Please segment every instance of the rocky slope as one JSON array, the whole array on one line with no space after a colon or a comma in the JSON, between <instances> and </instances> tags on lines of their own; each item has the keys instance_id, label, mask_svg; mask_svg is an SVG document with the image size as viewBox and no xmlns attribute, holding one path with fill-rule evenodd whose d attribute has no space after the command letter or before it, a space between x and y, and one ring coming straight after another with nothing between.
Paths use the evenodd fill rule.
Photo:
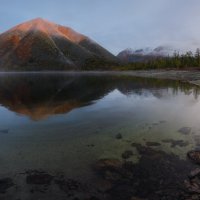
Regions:
<instances>
[{"instance_id":1,"label":"rocky slope","mask_svg":"<svg viewBox=\"0 0 200 200\"><path fill-rule=\"evenodd\" d=\"M117 63L117 58L105 49L89 38L75 31L70 28L59 25L39 18L26 22L16 26L5 32L0 35L0 70L51 70L74 69L88 69L99 68L111 65Z\"/></svg>"}]
</instances>

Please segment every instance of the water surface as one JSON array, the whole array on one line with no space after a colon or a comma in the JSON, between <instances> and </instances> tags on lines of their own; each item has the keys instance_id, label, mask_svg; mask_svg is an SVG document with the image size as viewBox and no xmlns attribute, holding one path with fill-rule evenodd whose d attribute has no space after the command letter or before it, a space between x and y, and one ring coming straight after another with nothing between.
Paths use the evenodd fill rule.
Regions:
<instances>
[{"instance_id":1,"label":"water surface","mask_svg":"<svg viewBox=\"0 0 200 200\"><path fill-rule=\"evenodd\" d=\"M143 168L142 174L151 162L155 163L158 158L146 161L143 157L142 151L150 156L160 156L168 159L167 155L174 156L172 160L174 168L182 162L189 167L193 167L186 157L188 151L200 146L200 125L199 121L200 105L199 95L200 91L199 87L178 81L140 78L122 75L78 74L73 73L55 74L27 74L0 74L0 178L10 178L15 185L8 188L0 194L2 199L81 199L130 199L136 197L153 199L150 194L155 191L143 183L144 175L137 176L137 184L144 184L144 195L137 191L137 187L133 185L129 196L126 190L118 189L123 196L118 196L112 186L117 184L125 178L111 179L103 172L95 167L97 162L102 159L114 159ZM56 178L65 176L65 180L77 181L72 183L67 182L66 191L54 180L50 180L48 184L27 181L27 177L38 172L46 173ZM90 191L84 193L75 183L87 185ZM160 175L154 175L156 180L161 179ZM153 183L154 180L148 180L148 184ZM188 177L183 170L182 176ZM172 170L171 177L176 176ZM73 187L69 187L70 183Z\"/></svg>"}]
</instances>

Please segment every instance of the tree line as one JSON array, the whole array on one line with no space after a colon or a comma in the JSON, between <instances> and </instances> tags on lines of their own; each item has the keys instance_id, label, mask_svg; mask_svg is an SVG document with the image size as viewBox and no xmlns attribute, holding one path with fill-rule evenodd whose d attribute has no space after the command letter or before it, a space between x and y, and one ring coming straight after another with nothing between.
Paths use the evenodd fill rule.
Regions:
<instances>
[{"instance_id":1,"label":"tree line","mask_svg":"<svg viewBox=\"0 0 200 200\"><path fill-rule=\"evenodd\" d=\"M140 62L135 62L127 64L120 66L120 69L124 70L143 69L175 69L194 68L200 68L200 50L198 47L195 52L189 51L184 54L180 54L180 53L175 51L173 55L171 56L161 57L152 57L152 59Z\"/></svg>"}]
</instances>

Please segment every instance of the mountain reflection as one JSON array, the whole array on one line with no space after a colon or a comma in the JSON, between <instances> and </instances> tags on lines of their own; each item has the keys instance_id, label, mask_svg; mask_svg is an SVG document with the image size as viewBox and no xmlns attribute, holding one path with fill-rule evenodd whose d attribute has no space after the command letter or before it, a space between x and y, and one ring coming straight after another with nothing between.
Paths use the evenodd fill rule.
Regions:
<instances>
[{"instance_id":1,"label":"mountain reflection","mask_svg":"<svg viewBox=\"0 0 200 200\"><path fill-rule=\"evenodd\" d=\"M72 74L69 73L65 74L37 74L0 74L0 104L12 111L29 117L34 120L38 120L43 119L51 115L62 114L66 113L76 108L91 104L106 95L113 90L118 89L122 93L126 95L135 94L142 95L146 90L158 98L162 98L168 91L168 89L172 89L175 96L180 91L187 95L193 93L196 99L200 92L199 88L186 83L182 83L179 81L139 78L130 76L110 75L106 75Z\"/></svg>"}]
</instances>

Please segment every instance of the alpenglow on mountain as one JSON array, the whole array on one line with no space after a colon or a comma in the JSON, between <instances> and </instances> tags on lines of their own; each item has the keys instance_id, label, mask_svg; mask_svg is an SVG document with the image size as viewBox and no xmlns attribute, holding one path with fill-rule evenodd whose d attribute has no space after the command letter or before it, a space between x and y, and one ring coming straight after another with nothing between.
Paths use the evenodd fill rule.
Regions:
<instances>
[{"instance_id":1,"label":"alpenglow on mountain","mask_svg":"<svg viewBox=\"0 0 200 200\"><path fill-rule=\"evenodd\" d=\"M105 49L92 40L86 36L79 33L70 28L59 25L40 18L39 18L20 24L1 34L0 35L0 70L67 70L71 69L76 70L101 68L105 68L117 63L118 62L117 58Z\"/></svg>"}]
</instances>

